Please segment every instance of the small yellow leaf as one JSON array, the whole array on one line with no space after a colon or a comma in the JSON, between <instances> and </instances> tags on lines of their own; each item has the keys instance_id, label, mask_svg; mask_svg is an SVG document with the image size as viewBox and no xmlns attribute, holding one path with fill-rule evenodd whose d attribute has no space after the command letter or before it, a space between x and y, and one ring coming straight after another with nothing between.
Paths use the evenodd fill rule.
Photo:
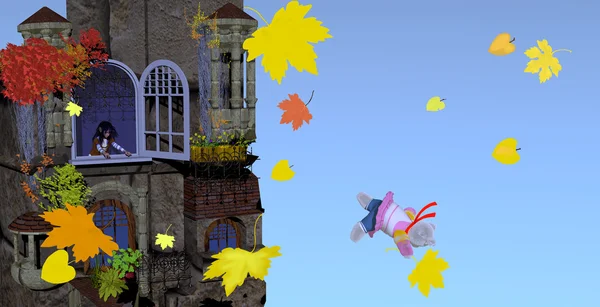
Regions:
<instances>
[{"instance_id":1,"label":"small yellow leaf","mask_svg":"<svg viewBox=\"0 0 600 307\"><path fill-rule=\"evenodd\" d=\"M265 247L255 253L239 248L226 248L212 257L216 259L208 268L204 275L203 280L211 279L221 277L223 278L222 285L225 290L226 296L229 296L238 286L242 286L248 275L254 278L262 280L267 276L270 266L271 258L279 257L281 255L279 246Z\"/></svg>"},{"instance_id":2,"label":"small yellow leaf","mask_svg":"<svg viewBox=\"0 0 600 307\"><path fill-rule=\"evenodd\" d=\"M70 281L74 279L76 275L75 269L68 264L68 254L65 250L59 249L53 253L47 258L42 267L41 274L41 279L49 283L54 284L62 284Z\"/></svg>"},{"instance_id":3,"label":"small yellow leaf","mask_svg":"<svg viewBox=\"0 0 600 307\"><path fill-rule=\"evenodd\" d=\"M171 226L170 224L164 234L158 233L156 237L155 245L159 246L164 250L168 247L173 248L173 244L175 240L175 236L168 235L166 234Z\"/></svg>"},{"instance_id":4,"label":"small yellow leaf","mask_svg":"<svg viewBox=\"0 0 600 307\"><path fill-rule=\"evenodd\" d=\"M506 33L498 34L489 47L488 52L494 55L499 56L504 56L513 53L517 47L513 43L515 39L511 38L510 34Z\"/></svg>"},{"instance_id":5,"label":"small yellow leaf","mask_svg":"<svg viewBox=\"0 0 600 307\"><path fill-rule=\"evenodd\" d=\"M438 288L444 288L442 272L449 268L448 263L442 258L436 258L439 251L435 251L428 249L420 262L417 263L416 267L408 277L412 289L418 282L418 289L424 296L428 297L431 287Z\"/></svg>"},{"instance_id":6,"label":"small yellow leaf","mask_svg":"<svg viewBox=\"0 0 600 307\"><path fill-rule=\"evenodd\" d=\"M272 170L271 178L274 180L279 181L286 181L290 180L294 177L295 173L291 168L289 165L289 161L287 160L280 160L280 161L276 163Z\"/></svg>"},{"instance_id":7,"label":"small yellow leaf","mask_svg":"<svg viewBox=\"0 0 600 307\"><path fill-rule=\"evenodd\" d=\"M78 116L80 115L82 111L82 107L72 102L69 102L66 107L65 110L68 111L70 116L74 116L74 115Z\"/></svg>"},{"instance_id":8,"label":"small yellow leaf","mask_svg":"<svg viewBox=\"0 0 600 307\"><path fill-rule=\"evenodd\" d=\"M515 164L520 160L520 156L517 152L521 149L517 147L517 140L513 138L507 138L498 143L493 152L492 157L502 164Z\"/></svg>"},{"instance_id":9,"label":"small yellow leaf","mask_svg":"<svg viewBox=\"0 0 600 307\"><path fill-rule=\"evenodd\" d=\"M571 50L561 49L553 51L547 40L540 41L537 41L537 47L532 47L525 51L525 55L530 59L524 71L526 73L534 74L538 73L540 84L549 80L553 74L557 77L559 73L562 69L562 65L560 64L558 59L553 54L560 51L566 51L571 52Z\"/></svg>"},{"instance_id":10,"label":"small yellow leaf","mask_svg":"<svg viewBox=\"0 0 600 307\"><path fill-rule=\"evenodd\" d=\"M431 112L436 112L444 109L445 108L445 104L443 101L446 99L441 99L441 97L437 96L433 96L435 97L430 98L427 103L426 106L426 111Z\"/></svg>"},{"instance_id":11,"label":"small yellow leaf","mask_svg":"<svg viewBox=\"0 0 600 307\"><path fill-rule=\"evenodd\" d=\"M332 38L328 28L322 26L322 22L313 17L304 18L313 5L302 5L297 1L290 1L285 8L281 8L274 16L270 24L256 30L251 37L244 41L243 48L248 51L247 61L249 62L263 54L262 64L266 72L270 72L271 78L280 84L288 68L288 62L300 72L305 70L315 75L319 74L316 63L317 55L312 44L324 41L328 38Z\"/></svg>"}]
</instances>

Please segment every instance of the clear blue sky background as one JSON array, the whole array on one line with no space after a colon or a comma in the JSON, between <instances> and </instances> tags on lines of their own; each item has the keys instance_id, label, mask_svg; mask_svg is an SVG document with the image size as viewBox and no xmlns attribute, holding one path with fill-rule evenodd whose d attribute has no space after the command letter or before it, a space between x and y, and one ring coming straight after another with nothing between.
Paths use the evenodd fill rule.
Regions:
<instances>
[{"instance_id":1,"label":"clear blue sky background","mask_svg":"<svg viewBox=\"0 0 600 307\"><path fill-rule=\"evenodd\" d=\"M317 45L319 76L291 72L279 86L258 68L258 142L253 149L261 158L254 170L261 177L266 245L280 245L283 256L274 260L268 276L268 307L342 306L449 306L472 307L538 306L557 307L597 305L600 242L597 218L598 210L598 145L600 98L598 94L600 64L598 36L600 6L594 1L387 1L317 1L310 13L329 27L334 38ZM410 289L407 277L415 263L385 249L393 246L393 240L380 233L355 244L348 239L351 227L367 213L357 205L356 195L360 190L380 198L391 189L400 204L418 207L437 200L437 249L451 266L444 274L446 289L434 289L427 299L415 288ZM523 52L545 37L552 47L573 49L573 53L556 53L564 68L559 77L540 85L537 76L523 73L527 60ZM22 41L15 26L45 4L63 15L66 1L26 1L8 1L1 12L0 43ZM275 105L292 92L307 100L312 90L316 92L310 107L315 120L294 133L289 125L278 125L281 112ZM490 157L495 144L506 137L517 138L523 158L516 166L501 165ZM517 52L504 58L487 54L489 44L499 32L507 32L516 37ZM297 173L292 181L280 183L269 180L271 167L280 159L289 159ZM269 19L286 1L246 1ZM447 99L447 109L437 113L425 113L425 102L435 94Z\"/></svg>"}]
</instances>

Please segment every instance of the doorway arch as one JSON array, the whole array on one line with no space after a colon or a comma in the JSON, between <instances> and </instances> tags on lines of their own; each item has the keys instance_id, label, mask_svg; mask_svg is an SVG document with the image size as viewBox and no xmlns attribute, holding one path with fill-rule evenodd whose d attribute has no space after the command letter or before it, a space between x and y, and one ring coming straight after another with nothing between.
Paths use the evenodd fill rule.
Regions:
<instances>
[{"instance_id":1,"label":"doorway arch","mask_svg":"<svg viewBox=\"0 0 600 307\"><path fill-rule=\"evenodd\" d=\"M94 214L93 221L98 228L102 230L104 234L110 236L119 246L119 248L127 249L128 248L136 249L136 235L135 218L133 212L125 203L115 199L103 199L95 202L92 207L87 211ZM107 255L101 250L96 259L89 259L84 266L84 271L87 272L90 267L98 265L103 266L108 266L107 259L110 259L112 255Z\"/></svg>"}]
</instances>

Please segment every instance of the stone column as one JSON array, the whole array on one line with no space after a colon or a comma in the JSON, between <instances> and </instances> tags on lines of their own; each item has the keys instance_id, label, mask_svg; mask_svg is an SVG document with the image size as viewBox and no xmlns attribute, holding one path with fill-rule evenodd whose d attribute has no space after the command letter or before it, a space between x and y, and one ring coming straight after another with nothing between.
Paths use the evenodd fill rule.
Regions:
<instances>
[{"instance_id":1,"label":"stone column","mask_svg":"<svg viewBox=\"0 0 600 307\"><path fill-rule=\"evenodd\" d=\"M147 193L148 193L147 188L138 188L137 193L139 198L139 202L137 206L137 221L136 221L138 236L138 248L145 257L151 257L148 251L149 250L148 231L148 222L149 220L147 215L148 211ZM147 297L150 291L150 282L149 284L150 274L147 261L141 260L141 273L139 277L140 296Z\"/></svg>"},{"instance_id":2,"label":"stone column","mask_svg":"<svg viewBox=\"0 0 600 307\"><path fill-rule=\"evenodd\" d=\"M243 42L240 31L241 31L241 26L232 26L231 29L232 33L231 37L232 41L231 56L231 97L230 101L232 109L242 108L243 99L242 96L242 75L241 64L242 46Z\"/></svg>"},{"instance_id":3,"label":"stone column","mask_svg":"<svg viewBox=\"0 0 600 307\"><path fill-rule=\"evenodd\" d=\"M216 138L218 133L213 118L217 117L219 111L220 87L220 48L210 48L211 58L211 62L210 66L211 70L211 92L209 100L210 104L209 117L211 124L211 137Z\"/></svg>"},{"instance_id":4,"label":"stone column","mask_svg":"<svg viewBox=\"0 0 600 307\"><path fill-rule=\"evenodd\" d=\"M16 263L18 262L20 257L19 252L19 235L16 233L14 233L13 236L13 253L14 263Z\"/></svg>"},{"instance_id":5,"label":"stone column","mask_svg":"<svg viewBox=\"0 0 600 307\"><path fill-rule=\"evenodd\" d=\"M46 144L49 149L56 147L56 141L54 136L55 128L56 127L54 123L52 114L55 106L54 96L53 93L49 93L48 96L49 100L44 103L44 109L46 113Z\"/></svg>"},{"instance_id":6,"label":"stone column","mask_svg":"<svg viewBox=\"0 0 600 307\"><path fill-rule=\"evenodd\" d=\"M36 254L35 246L34 235L30 234L28 236L28 253L27 257L33 264L35 261L35 252Z\"/></svg>"},{"instance_id":7,"label":"stone column","mask_svg":"<svg viewBox=\"0 0 600 307\"><path fill-rule=\"evenodd\" d=\"M63 122L64 123L63 130L63 138L62 142L64 146L69 147L71 147L73 143L72 124L72 118L69 113L69 112L65 110L66 107L70 101L70 96L65 94L64 97L63 101L64 107L62 110Z\"/></svg>"},{"instance_id":8,"label":"stone column","mask_svg":"<svg viewBox=\"0 0 600 307\"><path fill-rule=\"evenodd\" d=\"M241 33L241 26L231 26L231 41L232 45L231 52L231 63L230 67L231 75L231 89L230 108L231 124L233 131L237 137L241 134L241 110L244 100L242 96L243 93L242 88L242 68L241 64L242 56L242 47L243 41Z\"/></svg>"},{"instance_id":9,"label":"stone column","mask_svg":"<svg viewBox=\"0 0 600 307\"><path fill-rule=\"evenodd\" d=\"M246 139L256 139L256 117L255 106L257 101L256 94L256 64L255 59L246 63L246 98L245 98L247 109L247 120ZM256 28L251 28L248 33L253 33Z\"/></svg>"}]
</instances>

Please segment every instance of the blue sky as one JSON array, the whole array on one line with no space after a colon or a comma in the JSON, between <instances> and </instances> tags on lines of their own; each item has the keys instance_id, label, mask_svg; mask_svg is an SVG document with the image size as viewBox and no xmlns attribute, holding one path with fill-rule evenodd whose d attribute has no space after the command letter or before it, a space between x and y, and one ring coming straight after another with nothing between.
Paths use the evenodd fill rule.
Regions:
<instances>
[{"instance_id":1,"label":"blue sky","mask_svg":"<svg viewBox=\"0 0 600 307\"><path fill-rule=\"evenodd\" d=\"M317 45L319 76L291 71L279 86L257 67L257 102L258 143L252 147L261 158L253 169L261 179L262 202L266 210L264 217L264 244L281 246L282 257L274 259L268 277L268 307L334 306L449 306L472 307L538 306L557 307L593 305L597 297L600 242L596 214L600 214L598 192L600 108L597 90L599 82L598 4L593 1L374 1L369 9L363 1L318 1L308 14L322 20L335 38ZM393 240L381 233L355 244L349 238L351 227L367 213L356 202L356 193L363 191L378 198L392 190L399 205L418 208L436 200L437 249L451 266L444 274L445 289L433 289L428 299L415 288L410 288L407 278L415 263L385 249L393 246ZM573 53L556 53L564 68L559 77L540 85L536 75L522 73L528 60L522 52L546 38L552 47L572 49ZM9 1L1 12L0 43L22 42L15 26L45 4L64 16L65 1ZM292 92L307 100L312 90L316 91L310 107L314 120L293 133L289 125L280 125L277 104ZM508 136L518 139L522 158L516 166L501 165L490 157L495 144ZM502 31L516 37L517 52L505 57L495 57L486 52L490 43ZM276 182L269 179L272 166L280 159L289 159L297 174L291 182ZM269 20L286 1L246 1ZM437 113L425 112L425 102L432 96L446 97L447 109ZM415 256L421 257L425 250L418 249Z\"/></svg>"}]
</instances>

